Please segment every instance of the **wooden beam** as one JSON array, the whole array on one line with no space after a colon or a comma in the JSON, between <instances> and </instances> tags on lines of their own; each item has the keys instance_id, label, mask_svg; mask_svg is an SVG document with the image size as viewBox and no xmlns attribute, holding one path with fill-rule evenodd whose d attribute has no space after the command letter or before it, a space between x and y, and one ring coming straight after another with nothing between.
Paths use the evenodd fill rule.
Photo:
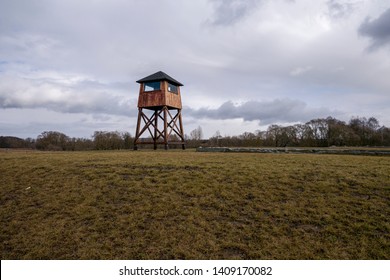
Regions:
<instances>
[{"instance_id":1,"label":"wooden beam","mask_svg":"<svg viewBox=\"0 0 390 280\"><path fill-rule=\"evenodd\" d=\"M167 126L167 113L168 109L165 105L163 108L164 116L164 138L165 148L167 151L168 147L168 143Z\"/></svg>"}]
</instances>

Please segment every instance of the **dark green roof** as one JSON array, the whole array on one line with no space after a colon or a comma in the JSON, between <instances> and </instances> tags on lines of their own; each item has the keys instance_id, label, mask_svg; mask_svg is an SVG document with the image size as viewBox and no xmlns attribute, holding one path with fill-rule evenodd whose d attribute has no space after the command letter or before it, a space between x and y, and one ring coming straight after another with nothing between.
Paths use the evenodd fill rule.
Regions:
<instances>
[{"instance_id":1,"label":"dark green roof","mask_svg":"<svg viewBox=\"0 0 390 280\"><path fill-rule=\"evenodd\" d=\"M183 86L183 84L174 79L165 73L161 71L159 71L155 73L139 80L135 82L140 83L149 82L166 80L167 81L177 86Z\"/></svg>"}]
</instances>

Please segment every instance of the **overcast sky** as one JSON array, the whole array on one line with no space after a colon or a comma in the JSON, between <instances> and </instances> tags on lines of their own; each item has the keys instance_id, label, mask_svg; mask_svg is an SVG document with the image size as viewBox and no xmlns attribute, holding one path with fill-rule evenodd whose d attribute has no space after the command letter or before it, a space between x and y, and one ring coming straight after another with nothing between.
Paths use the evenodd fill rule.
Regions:
<instances>
[{"instance_id":1,"label":"overcast sky","mask_svg":"<svg viewBox=\"0 0 390 280\"><path fill-rule=\"evenodd\" d=\"M271 124L285 125L330 116L347 121L353 116L376 117L382 125L390 126L390 0L189 0L89 0L0 0L0 135L36 138L42 131L56 130L73 137L89 137L97 130L129 132L134 135L135 131L139 85L134 81L161 70L184 84L182 92L184 130L186 134L200 125L206 138L212 136L217 130L223 135L234 135L266 128Z\"/></svg>"}]
</instances>

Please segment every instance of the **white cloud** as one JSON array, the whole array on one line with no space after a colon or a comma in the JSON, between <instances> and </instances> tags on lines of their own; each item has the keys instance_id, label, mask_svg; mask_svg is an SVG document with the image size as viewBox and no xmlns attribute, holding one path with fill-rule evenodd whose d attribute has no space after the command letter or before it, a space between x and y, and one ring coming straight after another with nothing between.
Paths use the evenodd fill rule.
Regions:
<instances>
[{"instance_id":1,"label":"white cloud","mask_svg":"<svg viewBox=\"0 0 390 280\"><path fill-rule=\"evenodd\" d=\"M294 68L294 69L290 71L290 75L293 76L299 76L311 70L313 68L310 66L306 66L304 67L300 67Z\"/></svg>"}]
</instances>

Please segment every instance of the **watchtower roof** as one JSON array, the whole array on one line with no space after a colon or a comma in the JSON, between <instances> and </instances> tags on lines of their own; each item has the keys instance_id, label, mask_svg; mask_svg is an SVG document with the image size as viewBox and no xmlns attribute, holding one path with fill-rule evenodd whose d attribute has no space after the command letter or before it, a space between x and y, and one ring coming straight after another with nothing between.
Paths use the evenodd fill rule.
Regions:
<instances>
[{"instance_id":1,"label":"watchtower roof","mask_svg":"<svg viewBox=\"0 0 390 280\"><path fill-rule=\"evenodd\" d=\"M161 71L159 71L155 73L139 80L135 82L140 83L149 82L166 80L167 81L177 86L183 86L183 84L171 77L165 73Z\"/></svg>"}]
</instances>

